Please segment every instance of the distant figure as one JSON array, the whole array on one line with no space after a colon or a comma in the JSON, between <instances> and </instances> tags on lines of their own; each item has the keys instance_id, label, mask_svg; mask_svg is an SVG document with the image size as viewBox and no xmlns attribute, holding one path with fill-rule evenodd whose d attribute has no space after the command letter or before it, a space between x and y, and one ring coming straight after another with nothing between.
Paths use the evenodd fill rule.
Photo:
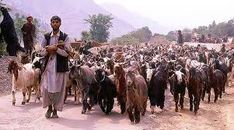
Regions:
<instances>
[{"instance_id":1,"label":"distant figure","mask_svg":"<svg viewBox=\"0 0 234 130\"><path fill-rule=\"evenodd\" d=\"M184 42L183 37L181 30L178 30L178 37L177 42L179 45L183 45Z\"/></svg>"},{"instance_id":2,"label":"distant figure","mask_svg":"<svg viewBox=\"0 0 234 130\"><path fill-rule=\"evenodd\" d=\"M224 52L225 54L226 48L225 44L222 44L222 47L220 51L223 55Z\"/></svg>"},{"instance_id":3,"label":"distant figure","mask_svg":"<svg viewBox=\"0 0 234 130\"><path fill-rule=\"evenodd\" d=\"M200 44L201 43L205 43L206 39L205 40L205 35L202 34L200 38L199 39ZM210 41L207 42L211 42L211 38L210 37Z\"/></svg>"},{"instance_id":4,"label":"distant figure","mask_svg":"<svg viewBox=\"0 0 234 130\"><path fill-rule=\"evenodd\" d=\"M27 23L25 23L21 29L22 33L23 33L23 37L24 47L26 51L27 54L31 56L32 51L34 47L34 43L35 31L35 25L31 22L33 21L33 17L32 16L28 16L30 17L27 17Z\"/></svg>"},{"instance_id":5,"label":"distant figure","mask_svg":"<svg viewBox=\"0 0 234 130\"><path fill-rule=\"evenodd\" d=\"M0 25L1 31L0 39L5 41L5 42L7 45L6 49L9 55L12 56L16 56L16 55L19 50L23 52L25 52L24 48L21 47L19 43L17 35L15 29L14 22L9 13L8 14L8 10L4 7L1 7L0 9L2 13L3 17L3 20Z\"/></svg>"}]
</instances>

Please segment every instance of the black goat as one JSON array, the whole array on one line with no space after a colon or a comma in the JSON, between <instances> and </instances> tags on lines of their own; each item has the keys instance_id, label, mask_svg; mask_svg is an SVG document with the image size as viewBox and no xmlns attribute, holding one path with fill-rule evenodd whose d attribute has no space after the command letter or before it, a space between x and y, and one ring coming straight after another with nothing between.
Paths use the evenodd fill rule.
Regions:
<instances>
[{"instance_id":1,"label":"black goat","mask_svg":"<svg viewBox=\"0 0 234 130\"><path fill-rule=\"evenodd\" d=\"M20 46L19 42L15 29L14 22L9 13L7 9L3 7L0 8L0 9L2 13L3 17L3 20L0 25L1 31L1 36L0 34L1 38L0 38L1 40L5 39L4 40L7 45L7 48L6 49L9 55L12 56L16 56L16 54L19 50L23 52L25 52L25 50Z\"/></svg>"},{"instance_id":2,"label":"black goat","mask_svg":"<svg viewBox=\"0 0 234 130\"><path fill-rule=\"evenodd\" d=\"M95 71L96 75L95 74L96 79L99 84L100 87L98 95L98 101L99 105L103 112L107 114L108 115L111 111L113 109L114 101L114 97L118 96L117 95L117 92L115 84L113 83L111 79L107 76L106 77L106 73L103 69L99 69Z\"/></svg>"}]
</instances>

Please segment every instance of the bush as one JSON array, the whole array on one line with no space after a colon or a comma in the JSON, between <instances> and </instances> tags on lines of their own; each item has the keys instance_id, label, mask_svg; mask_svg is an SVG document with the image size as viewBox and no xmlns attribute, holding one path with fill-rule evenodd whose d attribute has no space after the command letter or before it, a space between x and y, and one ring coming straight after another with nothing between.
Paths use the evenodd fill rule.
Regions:
<instances>
[{"instance_id":1,"label":"bush","mask_svg":"<svg viewBox=\"0 0 234 130\"><path fill-rule=\"evenodd\" d=\"M111 43L115 44L126 45L136 44L140 43L149 42L152 37L152 33L149 29L148 27L144 27L142 28L141 28L135 31L133 31L127 34L117 38L111 40Z\"/></svg>"},{"instance_id":2,"label":"bush","mask_svg":"<svg viewBox=\"0 0 234 130\"><path fill-rule=\"evenodd\" d=\"M5 55L6 55L6 44L2 42L0 44L0 56Z\"/></svg>"}]
</instances>

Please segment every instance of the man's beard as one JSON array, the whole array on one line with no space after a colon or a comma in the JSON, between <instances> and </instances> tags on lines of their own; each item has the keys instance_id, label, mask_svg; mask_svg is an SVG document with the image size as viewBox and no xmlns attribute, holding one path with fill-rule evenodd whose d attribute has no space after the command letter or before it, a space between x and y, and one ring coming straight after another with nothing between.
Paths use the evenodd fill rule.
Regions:
<instances>
[{"instance_id":1,"label":"man's beard","mask_svg":"<svg viewBox=\"0 0 234 130\"><path fill-rule=\"evenodd\" d=\"M57 29L53 28L53 31L56 31L54 32L59 31L59 28L55 28Z\"/></svg>"}]
</instances>

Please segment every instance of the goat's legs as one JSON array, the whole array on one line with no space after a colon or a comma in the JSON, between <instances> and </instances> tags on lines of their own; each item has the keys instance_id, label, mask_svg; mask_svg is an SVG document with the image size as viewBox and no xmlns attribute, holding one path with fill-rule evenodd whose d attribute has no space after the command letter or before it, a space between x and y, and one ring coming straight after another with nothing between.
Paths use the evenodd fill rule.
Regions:
<instances>
[{"instance_id":1,"label":"goat's legs","mask_svg":"<svg viewBox=\"0 0 234 130\"><path fill-rule=\"evenodd\" d=\"M12 94L12 105L15 105L16 101L15 95L15 91L13 89Z\"/></svg>"},{"instance_id":2,"label":"goat's legs","mask_svg":"<svg viewBox=\"0 0 234 130\"><path fill-rule=\"evenodd\" d=\"M175 105L175 112L178 112L178 102L179 94L178 93L174 93L174 97Z\"/></svg>"},{"instance_id":3,"label":"goat's legs","mask_svg":"<svg viewBox=\"0 0 234 130\"><path fill-rule=\"evenodd\" d=\"M136 105L134 114L135 116L135 123L139 123L140 121L140 110Z\"/></svg>"},{"instance_id":4,"label":"goat's legs","mask_svg":"<svg viewBox=\"0 0 234 130\"><path fill-rule=\"evenodd\" d=\"M25 105L26 100L26 96L27 88L23 88L22 91L23 98L22 105Z\"/></svg>"},{"instance_id":5,"label":"goat's legs","mask_svg":"<svg viewBox=\"0 0 234 130\"><path fill-rule=\"evenodd\" d=\"M147 105L147 97L143 102L143 107L142 116L144 116L146 111Z\"/></svg>"},{"instance_id":6,"label":"goat's legs","mask_svg":"<svg viewBox=\"0 0 234 130\"><path fill-rule=\"evenodd\" d=\"M185 88L181 94L180 92L180 106L183 111L184 108L184 104L183 106L184 102Z\"/></svg>"},{"instance_id":7,"label":"goat's legs","mask_svg":"<svg viewBox=\"0 0 234 130\"><path fill-rule=\"evenodd\" d=\"M215 97L214 101L216 104L219 94L221 95L222 93L222 91L218 91L220 90L216 87L214 87L214 91ZM221 97L220 96L220 98L221 98Z\"/></svg>"},{"instance_id":8,"label":"goat's legs","mask_svg":"<svg viewBox=\"0 0 234 130\"><path fill-rule=\"evenodd\" d=\"M23 96L23 98L22 105L25 105L26 99L26 92L22 92Z\"/></svg>"},{"instance_id":9,"label":"goat's legs","mask_svg":"<svg viewBox=\"0 0 234 130\"><path fill-rule=\"evenodd\" d=\"M193 111L193 106L194 100L193 99L193 95L191 95L193 94L189 95L190 101L190 111Z\"/></svg>"},{"instance_id":10,"label":"goat's legs","mask_svg":"<svg viewBox=\"0 0 234 130\"><path fill-rule=\"evenodd\" d=\"M153 105L149 107L151 108L151 114L154 114L155 110L155 106Z\"/></svg>"},{"instance_id":11,"label":"goat's legs","mask_svg":"<svg viewBox=\"0 0 234 130\"><path fill-rule=\"evenodd\" d=\"M130 121L133 122L134 122L134 117L132 111L133 111L132 108L128 108L127 110L129 117Z\"/></svg>"},{"instance_id":12,"label":"goat's legs","mask_svg":"<svg viewBox=\"0 0 234 130\"><path fill-rule=\"evenodd\" d=\"M88 101L87 103L88 93L90 91L86 90L82 90L82 95L83 99L82 104L83 102L83 107L82 114L85 114L87 110L87 109L89 106Z\"/></svg>"},{"instance_id":13,"label":"goat's legs","mask_svg":"<svg viewBox=\"0 0 234 130\"><path fill-rule=\"evenodd\" d=\"M31 101L30 100L32 90L30 89L33 87L28 87L28 99L25 101L27 102ZM37 90L35 88L34 90L37 92Z\"/></svg>"}]
</instances>

